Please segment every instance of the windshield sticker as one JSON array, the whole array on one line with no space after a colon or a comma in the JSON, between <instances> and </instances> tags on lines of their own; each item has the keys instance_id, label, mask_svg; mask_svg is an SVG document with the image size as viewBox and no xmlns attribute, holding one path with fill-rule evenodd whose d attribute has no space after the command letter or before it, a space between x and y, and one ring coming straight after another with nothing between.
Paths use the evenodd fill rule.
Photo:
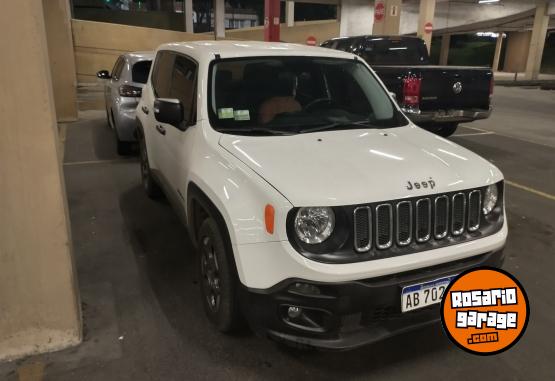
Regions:
<instances>
[{"instance_id":1,"label":"windshield sticker","mask_svg":"<svg viewBox=\"0 0 555 381\"><path fill-rule=\"evenodd\" d=\"M218 118L221 119L233 119L234 117L234 109L232 108L222 108L218 109Z\"/></svg>"},{"instance_id":2,"label":"windshield sticker","mask_svg":"<svg viewBox=\"0 0 555 381\"><path fill-rule=\"evenodd\" d=\"M234 119L238 121L246 121L250 120L250 116L248 108L247 110L235 110L234 113Z\"/></svg>"}]
</instances>

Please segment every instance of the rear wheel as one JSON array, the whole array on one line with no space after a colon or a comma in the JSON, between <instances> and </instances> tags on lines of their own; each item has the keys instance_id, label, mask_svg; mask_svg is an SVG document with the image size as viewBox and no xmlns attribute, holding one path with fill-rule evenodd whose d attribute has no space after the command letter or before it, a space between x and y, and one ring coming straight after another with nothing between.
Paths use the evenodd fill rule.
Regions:
<instances>
[{"instance_id":1,"label":"rear wheel","mask_svg":"<svg viewBox=\"0 0 555 381\"><path fill-rule=\"evenodd\" d=\"M232 332L241 327L241 315L239 311L237 292L238 282L234 264L231 259L232 253L227 253L225 242L219 227L213 218L207 217L200 225L198 232L198 245L201 295L205 311L209 319L220 332Z\"/></svg>"},{"instance_id":2,"label":"rear wheel","mask_svg":"<svg viewBox=\"0 0 555 381\"><path fill-rule=\"evenodd\" d=\"M456 132L458 125L458 123L443 123L445 124L440 124L432 126L432 132L433 132L438 135L444 137L448 137L452 135Z\"/></svg>"},{"instance_id":3,"label":"rear wheel","mask_svg":"<svg viewBox=\"0 0 555 381\"><path fill-rule=\"evenodd\" d=\"M141 136L139 140L140 159L141 177L143 188L148 197L152 199L156 199L161 197L162 192L159 186L155 181L152 175L148 159L148 156L145 142L144 137Z\"/></svg>"}]
</instances>

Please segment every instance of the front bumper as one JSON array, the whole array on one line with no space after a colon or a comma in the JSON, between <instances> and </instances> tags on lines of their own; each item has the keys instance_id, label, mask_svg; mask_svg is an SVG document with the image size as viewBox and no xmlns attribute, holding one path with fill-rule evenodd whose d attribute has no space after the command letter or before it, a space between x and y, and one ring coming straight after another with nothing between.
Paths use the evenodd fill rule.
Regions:
<instances>
[{"instance_id":1,"label":"front bumper","mask_svg":"<svg viewBox=\"0 0 555 381\"><path fill-rule=\"evenodd\" d=\"M454 123L468 122L476 120L489 118L493 109L491 107L487 110L481 109L445 110L429 111L420 111L416 112L409 110L404 110L407 117L414 123L418 125L420 123Z\"/></svg>"},{"instance_id":2,"label":"front bumper","mask_svg":"<svg viewBox=\"0 0 555 381\"><path fill-rule=\"evenodd\" d=\"M241 288L241 303L244 314L255 332L279 341L304 346L338 350L350 349L381 340L394 335L440 321L439 304L402 314L400 304L400 295L403 287L412 284L424 282L460 273L468 269L480 266L500 267L504 261L503 250L499 249L488 253L443 264L402 273L364 280L333 283L314 282L301 279L287 279L267 290ZM299 307L306 312L308 320L293 320L288 317L287 311L290 306Z\"/></svg>"}]
</instances>

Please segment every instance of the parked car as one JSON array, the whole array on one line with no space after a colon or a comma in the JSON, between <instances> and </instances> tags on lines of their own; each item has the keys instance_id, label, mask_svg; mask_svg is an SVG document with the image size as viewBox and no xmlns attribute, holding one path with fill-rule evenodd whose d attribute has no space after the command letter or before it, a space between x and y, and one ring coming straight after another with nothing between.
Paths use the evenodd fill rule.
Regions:
<instances>
[{"instance_id":1,"label":"parked car","mask_svg":"<svg viewBox=\"0 0 555 381\"><path fill-rule=\"evenodd\" d=\"M110 127L114 130L117 146L117 152L121 155L128 155L133 151L133 147L136 142L135 131L136 127L135 116L135 111L140 98L142 89L148 78L151 64L154 57L153 52L134 52L124 54L118 57L111 73L106 70L102 70L97 73L97 77L105 80L105 100L107 120Z\"/></svg>"},{"instance_id":2,"label":"parked car","mask_svg":"<svg viewBox=\"0 0 555 381\"><path fill-rule=\"evenodd\" d=\"M415 37L385 36L360 36L355 37L333 39L322 43L323 47L341 50L353 53L363 58L375 71L389 90L393 92L406 115L417 125L443 136L449 136L455 132L459 123L488 118L491 112L491 99L493 91L493 71L488 67L431 66L426 45L422 39Z\"/></svg>"},{"instance_id":3,"label":"parked car","mask_svg":"<svg viewBox=\"0 0 555 381\"><path fill-rule=\"evenodd\" d=\"M164 193L185 224L198 254L201 293L206 315L221 332L232 331L244 316L256 332L277 340L309 346L340 349L352 348L438 321L441 295L453 277L463 271L480 265L501 266L507 233L503 197L503 175L494 165L466 149L415 126L404 115L368 64L353 54L322 48L278 43L213 41L165 44L158 48L151 75L143 90L137 113L142 182L147 195L154 198ZM433 291L427 299L423 290Z\"/></svg>"}]
</instances>

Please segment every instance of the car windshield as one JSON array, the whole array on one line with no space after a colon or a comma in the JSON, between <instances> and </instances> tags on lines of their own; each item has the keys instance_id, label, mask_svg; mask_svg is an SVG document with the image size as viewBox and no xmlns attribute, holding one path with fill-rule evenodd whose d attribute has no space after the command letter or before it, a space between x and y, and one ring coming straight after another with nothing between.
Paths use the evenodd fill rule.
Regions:
<instances>
[{"instance_id":1,"label":"car windshield","mask_svg":"<svg viewBox=\"0 0 555 381\"><path fill-rule=\"evenodd\" d=\"M235 59L220 59L212 63L209 76L209 113L212 126L222 132L252 134L290 134L326 130L352 128L388 128L406 125L408 120L400 113L383 88L364 64L354 59L346 59L311 57L255 57Z\"/></svg>"}]
</instances>

